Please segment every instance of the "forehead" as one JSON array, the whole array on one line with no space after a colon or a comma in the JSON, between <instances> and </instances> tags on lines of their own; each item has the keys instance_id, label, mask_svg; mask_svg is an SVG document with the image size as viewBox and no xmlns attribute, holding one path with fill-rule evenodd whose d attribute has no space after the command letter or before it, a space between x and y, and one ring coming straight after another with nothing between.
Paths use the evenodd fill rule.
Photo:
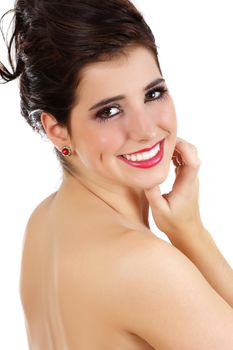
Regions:
<instances>
[{"instance_id":1,"label":"forehead","mask_svg":"<svg viewBox=\"0 0 233 350\"><path fill-rule=\"evenodd\" d=\"M139 88L141 89L154 79L161 77L160 73L153 55L148 49L141 47L137 47L130 50L124 55L119 56L116 58L106 61L93 63L84 68L78 90L79 97L85 96L91 90L97 99L99 94L101 99L104 93L106 95L118 93L124 93L124 91L131 90L135 88Z\"/></svg>"}]
</instances>

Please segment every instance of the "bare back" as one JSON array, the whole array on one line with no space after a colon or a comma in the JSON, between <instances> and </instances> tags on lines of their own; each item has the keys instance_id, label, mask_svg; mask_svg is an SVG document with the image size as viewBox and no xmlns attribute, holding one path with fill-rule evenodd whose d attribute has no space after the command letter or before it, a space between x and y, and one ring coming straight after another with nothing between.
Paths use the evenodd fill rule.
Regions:
<instances>
[{"instance_id":1,"label":"bare back","mask_svg":"<svg viewBox=\"0 0 233 350\"><path fill-rule=\"evenodd\" d=\"M128 331L117 316L117 310L121 307L115 298L117 287L114 277L114 270L127 252L139 243L141 239L146 239L150 232L142 232L138 237L130 231L130 227L126 224L108 207L84 193L72 203L65 202L69 199L63 197L58 192L49 197L39 205L30 218L25 235L21 274L21 297L26 318L30 350L96 350L123 349L132 350L153 349L147 342Z\"/></svg>"}]
</instances>

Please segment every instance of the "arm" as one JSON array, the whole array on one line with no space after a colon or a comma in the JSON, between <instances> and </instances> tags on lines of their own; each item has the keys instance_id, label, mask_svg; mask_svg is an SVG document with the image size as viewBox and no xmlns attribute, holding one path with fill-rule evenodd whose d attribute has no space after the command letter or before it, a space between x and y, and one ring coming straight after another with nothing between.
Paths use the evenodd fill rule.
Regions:
<instances>
[{"instance_id":1,"label":"arm","mask_svg":"<svg viewBox=\"0 0 233 350\"><path fill-rule=\"evenodd\" d=\"M146 190L145 193L151 207L154 220L159 229L167 235L172 244L188 257L196 266L210 284L226 301L229 305L233 307L233 271L217 247L209 232L205 229L200 216L198 200L199 192L199 181L197 175L200 164L195 148L190 144L182 140L178 140L174 154L173 161L176 168L176 178L171 193L162 196L158 186L154 188Z\"/></svg>"},{"instance_id":2,"label":"arm","mask_svg":"<svg viewBox=\"0 0 233 350\"><path fill-rule=\"evenodd\" d=\"M186 240L182 242L176 242L176 239L171 240L173 245L176 247L190 259L202 273L203 275L210 284L225 300L233 309L233 270L219 250L209 232L203 228L201 231L196 234L195 240L190 241Z\"/></svg>"},{"instance_id":3,"label":"arm","mask_svg":"<svg viewBox=\"0 0 233 350\"><path fill-rule=\"evenodd\" d=\"M119 303L115 302L117 311L116 319L121 312L122 323L127 330L145 340L156 350L174 349L185 350L233 350L233 310L207 282L195 265L178 250L167 242L154 238L148 241L138 245L136 249L132 250L122 262L122 268L119 268L121 275L116 277L118 287L117 292Z\"/></svg>"}]
</instances>

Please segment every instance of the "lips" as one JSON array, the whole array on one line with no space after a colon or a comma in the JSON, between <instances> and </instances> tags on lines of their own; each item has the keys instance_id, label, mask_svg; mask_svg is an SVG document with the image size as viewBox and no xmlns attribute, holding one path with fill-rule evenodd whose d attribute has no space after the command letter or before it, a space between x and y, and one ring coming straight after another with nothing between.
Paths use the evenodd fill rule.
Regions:
<instances>
[{"instance_id":1,"label":"lips","mask_svg":"<svg viewBox=\"0 0 233 350\"><path fill-rule=\"evenodd\" d=\"M128 153L123 155L136 155L136 154L150 151L152 149L162 142L164 140L161 140L149 148L145 148L133 153Z\"/></svg>"},{"instance_id":2,"label":"lips","mask_svg":"<svg viewBox=\"0 0 233 350\"><path fill-rule=\"evenodd\" d=\"M125 158L125 156L118 156L119 160L120 160L129 165L133 167L145 169L153 167L157 165L162 161L164 153L164 145L165 139L164 139L156 144L152 148L157 146L159 143L159 148L160 148L159 152L153 157L149 159L145 160L139 160L141 161L135 160L137 161L130 160ZM137 151L136 155L138 153ZM151 149L150 147L149 150Z\"/></svg>"}]
</instances>

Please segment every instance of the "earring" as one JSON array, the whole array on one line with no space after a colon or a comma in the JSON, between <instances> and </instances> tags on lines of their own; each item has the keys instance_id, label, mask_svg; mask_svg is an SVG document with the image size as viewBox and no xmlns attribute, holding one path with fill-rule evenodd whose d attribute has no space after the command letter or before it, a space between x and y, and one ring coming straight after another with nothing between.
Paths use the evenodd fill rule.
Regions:
<instances>
[{"instance_id":1,"label":"earring","mask_svg":"<svg viewBox=\"0 0 233 350\"><path fill-rule=\"evenodd\" d=\"M66 146L62 148L62 155L66 157L70 157L72 155L72 151L70 147L68 146Z\"/></svg>"}]
</instances>

